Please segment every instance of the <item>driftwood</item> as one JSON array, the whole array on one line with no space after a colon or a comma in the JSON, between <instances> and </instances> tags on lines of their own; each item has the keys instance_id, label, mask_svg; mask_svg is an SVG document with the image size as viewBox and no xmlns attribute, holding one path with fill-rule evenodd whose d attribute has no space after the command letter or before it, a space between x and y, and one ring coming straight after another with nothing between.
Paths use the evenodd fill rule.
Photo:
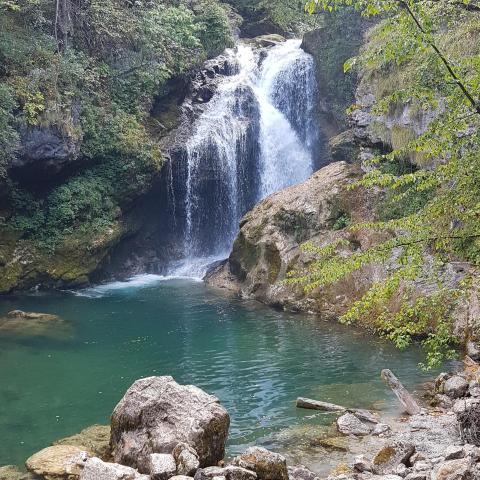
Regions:
<instances>
[{"instance_id":1,"label":"driftwood","mask_svg":"<svg viewBox=\"0 0 480 480\"><path fill-rule=\"evenodd\" d=\"M385 382L392 390L395 394L401 403L405 410L409 415L414 415L419 414L421 410L418 404L411 394L409 393L394 374L388 369L384 369L381 373L381 377Z\"/></svg>"},{"instance_id":2,"label":"driftwood","mask_svg":"<svg viewBox=\"0 0 480 480\"><path fill-rule=\"evenodd\" d=\"M306 398L302 397L298 397L295 405L299 408L312 409L324 411L329 412L338 412L342 413L348 410L344 407L330 403Z\"/></svg>"},{"instance_id":3,"label":"driftwood","mask_svg":"<svg viewBox=\"0 0 480 480\"><path fill-rule=\"evenodd\" d=\"M298 397L296 403L297 408L313 409L327 412L342 413L346 413L348 412L352 413L360 419L360 420L372 423L378 423L376 416L369 410L349 408L334 404L330 403L306 398L302 397Z\"/></svg>"}]
</instances>

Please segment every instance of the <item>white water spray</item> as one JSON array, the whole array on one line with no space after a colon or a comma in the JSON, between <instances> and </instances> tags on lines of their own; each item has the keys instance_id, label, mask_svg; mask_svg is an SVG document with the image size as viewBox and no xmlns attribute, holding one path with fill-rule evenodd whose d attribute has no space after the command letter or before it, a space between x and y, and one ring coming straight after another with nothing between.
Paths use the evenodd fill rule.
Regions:
<instances>
[{"instance_id":1,"label":"white water spray","mask_svg":"<svg viewBox=\"0 0 480 480\"><path fill-rule=\"evenodd\" d=\"M269 49L264 58L252 46L241 44L227 52L234 74L223 79L216 92L195 124L195 131L185 145L185 191L175 193L174 198L180 200L184 213L182 234L184 247L184 259L171 266L170 274L202 276L210 262L227 256L237 233L240 218L259 200L274 192L306 179L313 172L311 125L313 118L315 84L313 58L300 49L300 40L289 40Z\"/></svg>"}]
</instances>

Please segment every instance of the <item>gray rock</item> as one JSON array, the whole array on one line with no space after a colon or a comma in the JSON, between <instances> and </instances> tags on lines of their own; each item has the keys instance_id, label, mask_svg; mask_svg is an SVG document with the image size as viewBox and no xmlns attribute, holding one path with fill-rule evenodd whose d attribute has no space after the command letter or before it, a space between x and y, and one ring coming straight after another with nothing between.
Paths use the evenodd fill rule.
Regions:
<instances>
[{"instance_id":1,"label":"gray rock","mask_svg":"<svg viewBox=\"0 0 480 480\"><path fill-rule=\"evenodd\" d=\"M378 424L378 420L377 416L370 411L368 410L360 409L357 409L353 410L349 410L349 412L354 414L359 420L369 423Z\"/></svg>"},{"instance_id":2,"label":"gray rock","mask_svg":"<svg viewBox=\"0 0 480 480\"><path fill-rule=\"evenodd\" d=\"M460 414L470 410L473 409L477 408L480 404L480 398L464 398L456 400L453 406L453 410L456 414Z\"/></svg>"},{"instance_id":3,"label":"gray rock","mask_svg":"<svg viewBox=\"0 0 480 480\"><path fill-rule=\"evenodd\" d=\"M410 473L405 464L401 463L395 469L394 473L402 477L405 477Z\"/></svg>"},{"instance_id":4,"label":"gray rock","mask_svg":"<svg viewBox=\"0 0 480 480\"><path fill-rule=\"evenodd\" d=\"M423 453L419 452L415 452L410 458L410 463L413 464L417 463L418 462L424 461L427 459L425 455Z\"/></svg>"},{"instance_id":5,"label":"gray rock","mask_svg":"<svg viewBox=\"0 0 480 480\"><path fill-rule=\"evenodd\" d=\"M372 462L373 466L373 472L379 475L383 475L388 474L395 470L398 465L402 463L406 463L408 461L415 451L415 447L413 444L404 442L393 442L386 445L377 453Z\"/></svg>"},{"instance_id":6,"label":"gray rock","mask_svg":"<svg viewBox=\"0 0 480 480\"><path fill-rule=\"evenodd\" d=\"M476 398L480 397L480 386L478 382L472 380L469 384L468 390L468 394L473 397L477 397Z\"/></svg>"},{"instance_id":7,"label":"gray rock","mask_svg":"<svg viewBox=\"0 0 480 480\"><path fill-rule=\"evenodd\" d=\"M468 389L468 383L462 376L456 375L446 380L444 386L444 390L445 394L452 398L459 398L463 397L466 393Z\"/></svg>"},{"instance_id":8,"label":"gray rock","mask_svg":"<svg viewBox=\"0 0 480 480\"><path fill-rule=\"evenodd\" d=\"M171 476L170 480L193 480L194 477L183 475L176 475L172 477Z\"/></svg>"},{"instance_id":9,"label":"gray rock","mask_svg":"<svg viewBox=\"0 0 480 480\"><path fill-rule=\"evenodd\" d=\"M471 340L469 340L466 345L466 353L472 360L476 361L480 361L480 347L478 343Z\"/></svg>"},{"instance_id":10,"label":"gray rock","mask_svg":"<svg viewBox=\"0 0 480 480\"><path fill-rule=\"evenodd\" d=\"M194 386L185 386L177 384L171 376L142 378L132 385L114 409L111 420L112 431L111 442L113 457L116 462L136 468L143 473L148 473L149 455L153 453L171 453L178 443L187 443L197 452L200 466L204 467L217 464L224 456L225 446L229 425L229 414L219 403L217 398Z\"/></svg>"},{"instance_id":11,"label":"gray rock","mask_svg":"<svg viewBox=\"0 0 480 480\"><path fill-rule=\"evenodd\" d=\"M480 448L474 445L468 444L467 444L463 446L463 456L468 457L470 457L473 461L478 462L480 459Z\"/></svg>"},{"instance_id":12,"label":"gray rock","mask_svg":"<svg viewBox=\"0 0 480 480\"><path fill-rule=\"evenodd\" d=\"M372 470L372 463L363 455L359 455L354 458L353 466L354 470L355 470L359 472L371 472Z\"/></svg>"},{"instance_id":13,"label":"gray rock","mask_svg":"<svg viewBox=\"0 0 480 480\"><path fill-rule=\"evenodd\" d=\"M415 462L413 466L414 472L423 472L428 471L430 470L432 466L430 462L427 460L423 460Z\"/></svg>"},{"instance_id":14,"label":"gray rock","mask_svg":"<svg viewBox=\"0 0 480 480\"><path fill-rule=\"evenodd\" d=\"M193 476L200 465L197 452L191 447L185 443L179 443L174 449L172 453L175 459L177 467L177 474L182 475L189 476Z\"/></svg>"},{"instance_id":15,"label":"gray rock","mask_svg":"<svg viewBox=\"0 0 480 480\"><path fill-rule=\"evenodd\" d=\"M297 465L293 466L289 466L287 467L289 478L289 480L319 480L319 477L313 472L306 467L302 465Z\"/></svg>"},{"instance_id":16,"label":"gray rock","mask_svg":"<svg viewBox=\"0 0 480 480\"><path fill-rule=\"evenodd\" d=\"M450 445L452 446L448 446L444 453L445 460L452 460L462 458L464 455L464 450L463 446L462 446Z\"/></svg>"},{"instance_id":17,"label":"gray rock","mask_svg":"<svg viewBox=\"0 0 480 480\"><path fill-rule=\"evenodd\" d=\"M436 394L434 397L434 405L444 409L448 409L452 408L453 404L453 400L448 396L444 394Z\"/></svg>"},{"instance_id":18,"label":"gray rock","mask_svg":"<svg viewBox=\"0 0 480 480\"><path fill-rule=\"evenodd\" d=\"M289 477L285 457L277 453L272 452L262 447L250 447L242 454L233 459L232 464L236 465L255 472L260 480L288 480Z\"/></svg>"},{"instance_id":19,"label":"gray rock","mask_svg":"<svg viewBox=\"0 0 480 480\"><path fill-rule=\"evenodd\" d=\"M362 436L370 434L373 430L373 426L362 421L353 414L351 413L345 413L336 420L337 426L339 432L346 435L351 435Z\"/></svg>"},{"instance_id":20,"label":"gray rock","mask_svg":"<svg viewBox=\"0 0 480 480\"><path fill-rule=\"evenodd\" d=\"M379 423L373 428L372 433L372 435L378 436L380 435L384 435L390 432L391 432L391 430L390 426L386 424Z\"/></svg>"},{"instance_id":21,"label":"gray rock","mask_svg":"<svg viewBox=\"0 0 480 480\"><path fill-rule=\"evenodd\" d=\"M451 377L451 374L444 372L442 372L436 377L435 382L435 391L438 393L443 394L444 392L444 385L447 380Z\"/></svg>"},{"instance_id":22,"label":"gray rock","mask_svg":"<svg viewBox=\"0 0 480 480\"><path fill-rule=\"evenodd\" d=\"M133 468L113 463L107 463L96 457L94 457L87 460L83 470L80 475L80 480L148 480L149 476L142 475Z\"/></svg>"},{"instance_id":23,"label":"gray rock","mask_svg":"<svg viewBox=\"0 0 480 480\"><path fill-rule=\"evenodd\" d=\"M12 168L24 170L30 176L36 175L37 176L47 177L58 173L65 167L79 160L80 139L74 137L65 133L55 126L42 127L36 126L37 127L22 128L20 132L21 136L21 149L19 153L9 166Z\"/></svg>"},{"instance_id":24,"label":"gray rock","mask_svg":"<svg viewBox=\"0 0 480 480\"><path fill-rule=\"evenodd\" d=\"M153 480L167 480L171 477L177 473L177 469L175 459L173 455L169 454L162 454L154 453L149 456L149 460L148 471L152 479Z\"/></svg>"},{"instance_id":25,"label":"gray rock","mask_svg":"<svg viewBox=\"0 0 480 480\"><path fill-rule=\"evenodd\" d=\"M468 480L476 478L471 476L471 469L472 465L470 460L466 458L462 459L459 459L447 461L440 464L436 468L434 472L434 480Z\"/></svg>"},{"instance_id":26,"label":"gray rock","mask_svg":"<svg viewBox=\"0 0 480 480\"><path fill-rule=\"evenodd\" d=\"M257 476L255 472L237 466L230 465L226 467L217 467L213 466L197 470L194 479L197 480L212 480L217 477L223 477L227 480L256 480Z\"/></svg>"},{"instance_id":27,"label":"gray rock","mask_svg":"<svg viewBox=\"0 0 480 480\"><path fill-rule=\"evenodd\" d=\"M423 471L421 472L412 472L405 476L405 480L429 480L430 478L430 472Z\"/></svg>"}]
</instances>

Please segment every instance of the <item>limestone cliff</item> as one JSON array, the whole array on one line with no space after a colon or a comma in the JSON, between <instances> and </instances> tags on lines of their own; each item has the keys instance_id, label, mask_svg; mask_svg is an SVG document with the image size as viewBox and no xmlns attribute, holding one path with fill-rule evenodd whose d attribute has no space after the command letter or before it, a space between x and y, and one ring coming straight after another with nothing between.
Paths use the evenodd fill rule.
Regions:
<instances>
[{"instance_id":1,"label":"limestone cliff","mask_svg":"<svg viewBox=\"0 0 480 480\"><path fill-rule=\"evenodd\" d=\"M316 312L325 317L336 317L344 312L353 301L361 297L373 280L381 278L382 268L371 267L359 271L334 286L305 293L302 288L285 282L289 270L301 270L312 261L312 255L300 248L306 240L317 246L324 246L339 238L348 238L356 248L368 247L376 238L363 232L347 233L343 226L351 221L358 222L372 220L376 196L363 191L351 191L347 187L360 177L361 172L358 167L344 162L335 162L321 169L305 182L267 197L242 219L241 228L228 261L211 272L207 277L207 282L212 285L230 290L248 298L254 298L270 305L290 310Z\"/></svg>"}]
</instances>

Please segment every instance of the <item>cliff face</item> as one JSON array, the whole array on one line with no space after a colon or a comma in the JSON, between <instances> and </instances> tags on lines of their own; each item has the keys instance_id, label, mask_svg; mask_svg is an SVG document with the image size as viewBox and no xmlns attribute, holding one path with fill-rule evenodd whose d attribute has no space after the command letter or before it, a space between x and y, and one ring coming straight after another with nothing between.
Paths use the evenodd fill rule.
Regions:
<instances>
[{"instance_id":1,"label":"cliff face","mask_svg":"<svg viewBox=\"0 0 480 480\"><path fill-rule=\"evenodd\" d=\"M185 6L170 2L159 5L154 2L145 3L91 2L83 5L68 1L55 8L68 8L68 14L58 13L49 1L40 0L33 5L14 2L0 5L0 65L0 293L35 287L65 287L82 285L98 277L119 245L145 228L146 219L139 214L145 207L146 200L161 180L166 164L161 140L180 123L180 105L188 95L198 94L194 102L208 101L199 75L206 60L215 57L233 43L233 34L240 19L229 7L212 0Z\"/></svg>"},{"instance_id":2,"label":"cliff face","mask_svg":"<svg viewBox=\"0 0 480 480\"><path fill-rule=\"evenodd\" d=\"M246 298L254 298L272 306L290 310L313 312L332 318L342 314L351 303L362 296L373 280L381 278L382 268L372 267L357 272L331 288L315 290L306 294L302 288L285 282L288 271L304 269L314 259L310 253L301 249L301 244L308 241L320 247L347 236L358 249L370 245L376 238L362 233L348 234L343 228L345 223L373 220L375 197L363 192L349 190L348 186L360 177L359 168L344 162L337 162L324 167L305 182L272 195L259 203L241 220L241 228L228 261L209 273L206 280L209 284L232 291ZM345 250L346 255L353 250Z\"/></svg>"},{"instance_id":3,"label":"cliff face","mask_svg":"<svg viewBox=\"0 0 480 480\"><path fill-rule=\"evenodd\" d=\"M406 215L423 202L420 196L411 199L411 204L393 205L387 193L378 188L366 190L347 188L363 174L364 161L379 153L386 153L405 147L412 140L425 133L429 125L442 112L443 102L438 97L437 108L420 108L413 98L398 99L382 114L373 106L379 101L395 92L395 72L390 72L383 77L378 72L359 71L354 103L348 120L349 128L330 138L331 157L335 162L321 169L305 182L266 198L242 219L240 232L234 244L232 253L227 260L210 271L206 280L210 285L227 290L245 298L252 298L281 309L315 313L324 318L338 318L352 308L375 283L380 283L398 268L397 258L402 249L395 249L388 260L366 265L329 285L307 290L289 280L289 273L300 274L319 257L301 246L306 242L322 248L340 239L349 239L348 247L341 247L340 254L346 258L357 252L362 252L389 237L365 229L349 231L346 227L351 224L396 218ZM449 291L459 288L463 280L474 272L472 265L452 257L438 272L439 284L432 280L435 262L433 252L426 248L422 254L424 262L421 275L415 280L403 283L383 307L390 312L397 313L406 297L413 304L419 298L426 298L444 288ZM471 297L455 299L452 305L453 333L460 342L466 337L478 321L478 303L474 287ZM396 168L407 168L409 172L422 168L432 168L438 160L431 159L427 162L413 151L403 156ZM304 44L311 42L310 50L317 49L317 74L322 76L322 46L317 43L325 33L310 34ZM373 319L365 318L358 322L366 326L374 324ZM328 104L320 104L327 114L332 113ZM364 49L369 49L368 38Z\"/></svg>"}]
</instances>

